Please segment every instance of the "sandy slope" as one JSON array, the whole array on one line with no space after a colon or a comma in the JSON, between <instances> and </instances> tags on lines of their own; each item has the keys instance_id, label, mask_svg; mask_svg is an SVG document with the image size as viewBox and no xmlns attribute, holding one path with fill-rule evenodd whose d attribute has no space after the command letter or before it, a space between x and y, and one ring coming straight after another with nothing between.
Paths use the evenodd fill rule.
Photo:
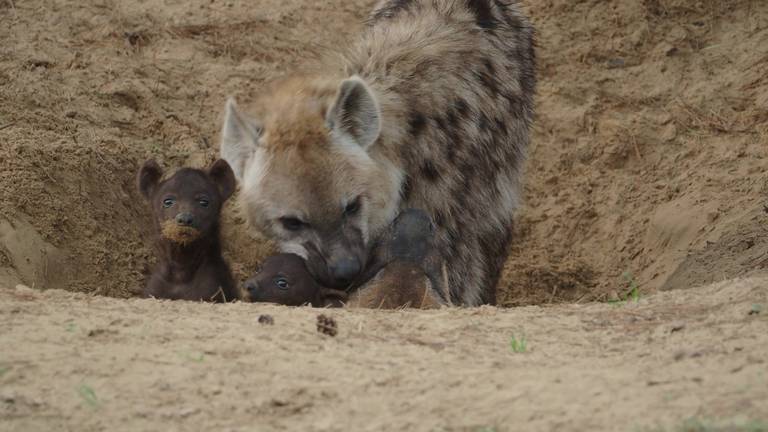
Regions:
<instances>
[{"instance_id":1,"label":"sandy slope","mask_svg":"<svg viewBox=\"0 0 768 432\"><path fill-rule=\"evenodd\" d=\"M339 332L334 338L317 333L315 326L318 310L242 304L224 305L113 299L57 291L0 289L0 390L0 431L64 430L232 430L412 431L611 430L671 430L689 418L716 419L731 425L762 420L763 431L768 427L768 278L755 278L726 282L692 290L667 292L622 305L595 304L501 309L444 310L424 312L324 311L336 320ZM526 338L526 351L518 354L511 349L511 337ZM258 324L259 314L271 314L275 325Z\"/></svg>"}]
</instances>

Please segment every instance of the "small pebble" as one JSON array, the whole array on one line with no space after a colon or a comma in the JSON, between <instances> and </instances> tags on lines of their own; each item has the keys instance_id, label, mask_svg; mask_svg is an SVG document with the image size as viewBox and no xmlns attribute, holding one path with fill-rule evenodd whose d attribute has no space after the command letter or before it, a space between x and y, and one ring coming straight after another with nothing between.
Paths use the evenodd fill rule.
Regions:
<instances>
[{"instance_id":1,"label":"small pebble","mask_svg":"<svg viewBox=\"0 0 768 432\"><path fill-rule=\"evenodd\" d=\"M332 337L336 336L337 332L337 325L336 321L332 318L322 314L317 317L317 331L322 334L325 334Z\"/></svg>"},{"instance_id":2,"label":"small pebble","mask_svg":"<svg viewBox=\"0 0 768 432\"><path fill-rule=\"evenodd\" d=\"M621 58L613 58L608 60L607 65L609 69L619 68L623 68L625 65L625 60Z\"/></svg>"},{"instance_id":3,"label":"small pebble","mask_svg":"<svg viewBox=\"0 0 768 432\"><path fill-rule=\"evenodd\" d=\"M27 286L22 284L19 284L15 286L15 288L16 292L22 294L31 294L35 292L33 289Z\"/></svg>"},{"instance_id":4,"label":"small pebble","mask_svg":"<svg viewBox=\"0 0 768 432\"><path fill-rule=\"evenodd\" d=\"M670 333L674 333L682 330L685 328L685 324L683 323L676 323L674 324L673 324L670 330Z\"/></svg>"}]
</instances>

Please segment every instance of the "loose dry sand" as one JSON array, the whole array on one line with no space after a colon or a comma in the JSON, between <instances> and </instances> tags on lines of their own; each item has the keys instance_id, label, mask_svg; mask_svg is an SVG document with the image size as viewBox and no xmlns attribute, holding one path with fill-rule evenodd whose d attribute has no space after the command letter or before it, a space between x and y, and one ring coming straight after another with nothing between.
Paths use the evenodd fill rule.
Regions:
<instances>
[{"instance_id":1,"label":"loose dry sand","mask_svg":"<svg viewBox=\"0 0 768 432\"><path fill-rule=\"evenodd\" d=\"M630 303L424 311L323 310L246 304L218 305L133 299L123 300L56 290L0 289L0 347L0 429L5 431L188 430L255 431L433 431L674 430L688 419L723 422L734 430L768 430L768 309L768 278L762 277L716 284L692 290L666 292ZM316 332L316 318L321 312L336 320L338 334L333 338ZM512 338L526 343L524 353L512 350ZM262 313L272 316L274 325L258 323ZM750 424L763 429L735 428Z\"/></svg>"}]
</instances>

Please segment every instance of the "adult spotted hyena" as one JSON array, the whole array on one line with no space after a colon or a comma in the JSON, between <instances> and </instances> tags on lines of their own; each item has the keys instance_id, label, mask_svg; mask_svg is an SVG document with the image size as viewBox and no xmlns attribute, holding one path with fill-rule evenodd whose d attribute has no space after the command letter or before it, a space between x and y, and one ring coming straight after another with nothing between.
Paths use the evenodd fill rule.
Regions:
<instances>
[{"instance_id":1,"label":"adult spotted hyena","mask_svg":"<svg viewBox=\"0 0 768 432\"><path fill-rule=\"evenodd\" d=\"M231 98L227 103L220 150L242 184L240 199L251 224L278 242L282 250L304 256L312 273L324 286L339 287L347 286L361 272L376 238L403 208L419 208L429 212L437 227L437 245L446 262L451 299L454 304L473 305L495 302L495 288L508 250L513 215L520 193L520 174L529 140L535 85L535 62L532 26L514 2L498 0L388 0L376 6L361 37L340 55L329 56L320 68L276 81L263 90L250 116L240 112Z\"/></svg>"}]
</instances>

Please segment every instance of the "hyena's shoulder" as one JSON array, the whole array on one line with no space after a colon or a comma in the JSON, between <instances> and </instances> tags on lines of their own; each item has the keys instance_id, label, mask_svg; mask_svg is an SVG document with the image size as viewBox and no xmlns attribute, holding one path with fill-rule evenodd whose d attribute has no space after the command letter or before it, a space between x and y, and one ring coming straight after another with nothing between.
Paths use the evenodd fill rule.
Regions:
<instances>
[{"instance_id":1,"label":"hyena's shoulder","mask_svg":"<svg viewBox=\"0 0 768 432\"><path fill-rule=\"evenodd\" d=\"M385 81L379 87L380 95L392 92L413 96L429 103L432 110L439 110L455 102L460 106L473 101L457 101L454 95L465 89L475 93L478 87L487 87L491 97L517 98L525 105L531 105L536 83L535 30L516 2L497 0L386 0L379 3L368 18L369 27L359 42L352 47L344 60L346 69L365 77Z\"/></svg>"},{"instance_id":2,"label":"hyena's shoulder","mask_svg":"<svg viewBox=\"0 0 768 432\"><path fill-rule=\"evenodd\" d=\"M363 42L371 56L365 65L383 65L389 73L400 77L378 87L381 94L395 93L400 97L401 115L386 127L405 128L405 137L391 143L400 153L406 175L402 191L403 205L428 209L438 227L438 240L448 265L452 299L464 304L493 303L495 286L507 252L513 211L519 206L520 186L519 179L529 140L529 128L533 119L536 78L534 29L515 2L495 0L386 0L378 4L368 19L369 28Z\"/></svg>"},{"instance_id":3,"label":"hyena's shoulder","mask_svg":"<svg viewBox=\"0 0 768 432\"><path fill-rule=\"evenodd\" d=\"M374 25L383 20L406 16L411 18L415 18L433 13L446 16L459 17L464 14L470 14L479 28L491 30L498 29L505 26L510 26L520 30L531 27L526 17L521 11L516 1L504 0L381 0L375 6L366 21L368 25Z\"/></svg>"}]
</instances>

